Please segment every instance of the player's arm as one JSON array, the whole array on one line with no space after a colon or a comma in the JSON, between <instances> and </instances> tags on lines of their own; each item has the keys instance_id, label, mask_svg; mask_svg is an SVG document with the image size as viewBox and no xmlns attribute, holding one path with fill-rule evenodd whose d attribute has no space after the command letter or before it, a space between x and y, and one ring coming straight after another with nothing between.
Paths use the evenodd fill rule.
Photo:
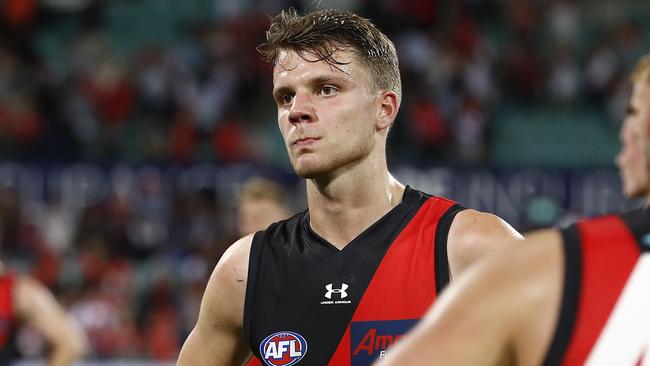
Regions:
<instances>
[{"instance_id":1,"label":"player's arm","mask_svg":"<svg viewBox=\"0 0 650 366\"><path fill-rule=\"evenodd\" d=\"M54 366L70 365L85 354L88 348L86 335L77 323L62 307L47 288L37 281L28 277L17 277L14 298L17 314L22 321L39 331L51 347L51 353L47 365Z\"/></svg>"},{"instance_id":2,"label":"player's arm","mask_svg":"<svg viewBox=\"0 0 650 366\"><path fill-rule=\"evenodd\" d=\"M504 252L481 261L460 276L455 283L444 292L420 323L387 352L387 356L374 366L389 366L408 365L412 366L439 365L453 366L536 365L542 364L557 322L562 289L563 257L558 234L554 231L545 231L526 241L534 245L521 246L510 252Z\"/></svg>"},{"instance_id":3,"label":"player's arm","mask_svg":"<svg viewBox=\"0 0 650 366\"><path fill-rule=\"evenodd\" d=\"M226 251L215 268L208 282L202 301L197 323L186 340L181 350L177 365L182 366L201 366L208 365L221 366L240 365L250 358L251 353L243 335L243 318L249 256L252 239L252 234L236 242Z\"/></svg>"},{"instance_id":4,"label":"player's arm","mask_svg":"<svg viewBox=\"0 0 650 366\"><path fill-rule=\"evenodd\" d=\"M505 248L515 245L523 240L523 236L502 219L495 215L468 209L458 213L452 223L448 237L448 256L451 278L455 278L463 272L478 260Z\"/></svg>"},{"instance_id":5,"label":"player's arm","mask_svg":"<svg viewBox=\"0 0 650 366\"><path fill-rule=\"evenodd\" d=\"M485 266L486 261L481 261L478 265L471 268L457 279L441 296L432 308L411 332L399 340L375 366L390 366L407 365L411 366L442 365L448 366L503 365L512 364L508 348L508 331L511 327L510 321L503 313L502 293L496 292L495 283L508 280L500 274Z\"/></svg>"}]
</instances>

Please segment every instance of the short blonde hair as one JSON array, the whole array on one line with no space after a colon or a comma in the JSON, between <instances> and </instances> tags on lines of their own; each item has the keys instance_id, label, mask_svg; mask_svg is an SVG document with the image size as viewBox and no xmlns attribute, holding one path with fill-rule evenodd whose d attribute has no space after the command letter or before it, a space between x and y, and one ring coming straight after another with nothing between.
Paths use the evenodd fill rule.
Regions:
<instances>
[{"instance_id":1,"label":"short blonde hair","mask_svg":"<svg viewBox=\"0 0 650 366\"><path fill-rule=\"evenodd\" d=\"M650 83L650 54L647 54L641 58L637 63L632 72L630 78L633 83L641 82Z\"/></svg>"}]
</instances>

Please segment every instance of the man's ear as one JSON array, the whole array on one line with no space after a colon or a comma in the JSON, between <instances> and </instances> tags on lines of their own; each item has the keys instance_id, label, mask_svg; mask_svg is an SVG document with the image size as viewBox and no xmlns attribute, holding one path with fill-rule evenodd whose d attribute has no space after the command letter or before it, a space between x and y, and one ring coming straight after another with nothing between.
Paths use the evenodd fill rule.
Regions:
<instances>
[{"instance_id":1,"label":"man's ear","mask_svg":"<svg viewBox=\"0 0 650 366\"><path fill-rule=\"evenodd\" d=\"M399 108L399 99L396 93L389 90L385 90L380 92L379 99L380 107L377 120L376 126L377 130L383 130L389 128L395 119Z\"/></svg>"}]
</instances>

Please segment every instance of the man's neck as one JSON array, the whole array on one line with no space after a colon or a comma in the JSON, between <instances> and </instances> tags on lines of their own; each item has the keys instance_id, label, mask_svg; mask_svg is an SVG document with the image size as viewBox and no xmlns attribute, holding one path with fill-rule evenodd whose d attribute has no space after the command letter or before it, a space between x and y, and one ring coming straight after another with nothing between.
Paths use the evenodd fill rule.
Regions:
<instances>
[{"instance_id":1,"label":"man's neck","mask_svg":"<svg viewBox=\"0 0 650 366\"><path fill-rule=\"evenodd\" d=\"M352 240L401 202L404 190L404 186L396 180L384 169L378 173L374 172L370 174L345 174L323 183L317 179L311 179L307 181L307 189L311 228L330 243L341 250Z\"/></svg>"}]
</instances>

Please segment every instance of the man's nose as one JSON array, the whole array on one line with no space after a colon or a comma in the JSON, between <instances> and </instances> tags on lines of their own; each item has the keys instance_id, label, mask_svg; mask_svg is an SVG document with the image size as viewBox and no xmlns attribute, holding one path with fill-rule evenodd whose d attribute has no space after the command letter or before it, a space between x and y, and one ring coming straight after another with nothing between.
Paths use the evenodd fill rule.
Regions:
<instances>
[{"instance_id":1,"label":"man's nose","mask_svg":"<svg viewBox=\"0 0 650 366\"><path fill-rule=\"evenodd\" d=\"M289 113L289 121L294 124L301 123L313 122L315 119L315 111L311 99L309 95L305 93L296 93L293 100L292 107Z\"/></svg>"}]
</instances>

